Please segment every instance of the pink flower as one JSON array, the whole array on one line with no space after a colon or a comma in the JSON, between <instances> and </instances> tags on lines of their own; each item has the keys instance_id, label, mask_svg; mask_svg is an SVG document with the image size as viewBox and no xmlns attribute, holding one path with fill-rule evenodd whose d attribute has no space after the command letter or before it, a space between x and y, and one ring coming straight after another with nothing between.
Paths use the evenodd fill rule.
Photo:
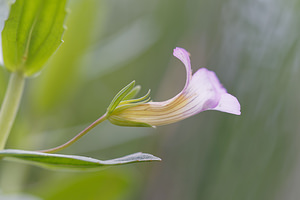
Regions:
<instances>
[{"instance_id":1,"label":"pink flower","mask_svg":"<svg viewBox=\"0 0 300 200\"><path fill-rule=\"evenodd\" d=\"M189 53L185 49L177 47L173 50L173 55L179 59L185 65L187 76L185 85L182 91L174 97L168 100L161 102L149 102L137 103L136 105L130 104L130 101L121 101L120 105L113 111L109 114L108 119L113 123L117 125L132 126L146 126L144 125L157 126L164 125L176 122L182 120L206 110L216 110L233 114L240 115L240 105L237 98L227 92L218 79L215 73L204 68L200 68L197 72L192 75Z\"/></svg>"}]
</instances>

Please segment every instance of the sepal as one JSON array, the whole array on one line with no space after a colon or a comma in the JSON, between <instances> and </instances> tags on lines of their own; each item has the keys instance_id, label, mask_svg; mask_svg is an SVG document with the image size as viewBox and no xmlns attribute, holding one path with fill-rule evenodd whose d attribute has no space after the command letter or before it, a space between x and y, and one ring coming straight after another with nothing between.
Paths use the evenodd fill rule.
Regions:
<instances>
[{"instance_id":1,"label":"sepal","mask_svg":"<svg viewBox=\"0 0 300 200\"><path fill-rule=\"evenodd\" d=\"M116 114L122 111L148 102L151 100L150 95L150 90L143 96L139 98L134 99L130 99L134 97L135 97L140 90L141 88L140 86L136 86L134 87L135 82L133 80L131 83L126 86L119 92L117 94L113 99L108 108L107 111L106 115L108 120L113 124L121 126L140 127L155 127L151 125L146 123L128 120L126 120L116 117Z\"/></svg>"},{"instance_id":2,"label":"sepal","mask_svg":"<svg viewBox=\"0 0 300 200\"><path fill-rule=\"evenodd\" d=\"M150 127L154 128L156 127L149 124L141 122L132 121L126 120L113 116L109 117L108 119L111 123L119 126L136 127Z\"/></svg>"},{"instance_id":3,"label":"sepal","mask_svg":"<svg viewBox=\"0 0 300 200\"><path fill-rule=\"evenodd\" d=\"M131 83L126 86L121 90L118 92L116 96L115 96L107 109L107 115L110 115L120 103L133 89L135 84L135 81L132 81Z\"/></svg>"}]
</instances>

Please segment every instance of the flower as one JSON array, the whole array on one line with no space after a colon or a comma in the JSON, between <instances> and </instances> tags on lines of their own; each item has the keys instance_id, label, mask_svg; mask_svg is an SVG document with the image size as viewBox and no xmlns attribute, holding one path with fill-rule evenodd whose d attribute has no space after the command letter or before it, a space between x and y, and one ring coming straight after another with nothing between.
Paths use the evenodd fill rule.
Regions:
<instances>
[{"instance_id":1,"label":"flower","mask_svg":"<svg viewBox=\"0 0 300 200\"><path fill-rule=\"evenodd\" d=\"M186 71L186 82L182 91L174 97L168 100L161 102L147 102L148 95L142 98L135 100L130 100L124 101L120 100L120 104L116 105L115 109L109 114L108 118L113 124L125 126L157 126L169 124L182 120L206 110L216 110L233 114L240 115L240 105L237 98L227 92L218 79L215 73L205 68L200 68L197 72L192 75L192 71L190 61L189 54L185 49L177 47L173 50L173 55L179 59L185 65Z\"/></svg>"}]
</instances>

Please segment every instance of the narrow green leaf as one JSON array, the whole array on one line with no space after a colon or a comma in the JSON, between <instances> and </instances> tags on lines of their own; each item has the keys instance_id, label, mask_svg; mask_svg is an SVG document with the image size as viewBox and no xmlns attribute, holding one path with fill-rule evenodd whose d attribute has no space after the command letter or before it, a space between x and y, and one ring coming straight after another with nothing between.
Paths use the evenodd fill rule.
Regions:
<instances>
[{"instance_id":1,"label":"narrow green leaf","mask_svg":"<svg viewBox=\"0 0 300 200\"><path fill-rule=\"evenodd\" d=\"M160 161L161 159L150 154L140 152L132 154L119 158L108 160L103 161L88 157L72 155L55 154L43 153L32 151L19 150L11 149L8 149L0 151L0 158L3 157L8 158L12 158L17 161L24 161L38 166L55 169L80 170L86 170L90 169L94 170L101 169L108 166L122 165L131 163L142 162L156 161Z\"/></svg>"},{"instance_id":2,"label":"narrow green leaf","mask_svg":"<svg viewBox=\"0 0 300 200\"><path fill-rule=\"evenodd\" d=\"M108 108L107 109L107 113L108 115L112 113L114 110L119 104L134 87L135 81L132 81L131 83L126 86L120 91L117 94L113 99Z\"/></svg>"},{"instance_id":3,"label":"narrow green leaf","mask_svg":"<svg viewBox=\"0 0 300 200\"><path fill-rule=\"evenodd\" d=\"M41 70L42 67L49 58L56 50L62 42L61 39L65 28L63 27L66 14L65 8L66 4L66 0L37 0L33 1L23 0L17 0L11 7L8 19L6 20L2 34L3 58L5 67L12 72L17 71L23 71L27 77Z\"/></svg>"}]
</instances>

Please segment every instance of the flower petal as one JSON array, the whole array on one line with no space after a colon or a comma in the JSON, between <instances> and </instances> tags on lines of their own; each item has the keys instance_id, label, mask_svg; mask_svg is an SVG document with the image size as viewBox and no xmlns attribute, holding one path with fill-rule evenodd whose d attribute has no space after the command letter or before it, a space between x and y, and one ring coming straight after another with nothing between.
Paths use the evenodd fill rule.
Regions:
<instances>
[{"instance_id":1,"label":"flower petal","mask_svg":"<svg viewBox=\"0 0 300 200\"><path fill-rule=\"evenodd\" d=\"M185 114L190 116L206 110L216 110L233 114L240 115L240 105L237 98L228 93L221 83L216 75L213 71L210 71L205 68L200 68L193 76L191 82L186 91L184 92L185 96L196 96L189 104L193 105L193 109Z\"/></svg>"},{"instance_id":2,"label":"flower petal","mask_svg":"<svg viewBox=\"0 0 300 200\"><path fill-rule=\"evenodd\" d=\"M218 110L235 114L237 111L232 111L228 105L227 107L227 102L223 101L222 96L227 97L226 89L221 85L217 77L214 72L210 71L205 68L201 68L193 75L187 88L173 98L163 102L150 102L129 108L124 110L120 112L116 112L112 117L114 120L118 120L125 119L129 121L136 121L145 123L149 124L153 126L158 126L173 123L185 119L198 113L207 110L211 110L216 109ZM219 101L222 99L222 102Z\"/></svg>"},{"instance_id":3,"label":"flower petal","mask_svg":"<svg viewBox=\"0 0 300 200\"><path fill-rule=\"evenodd\" d=\"M161 102L152 102L144 103L128 108L117 111L117 109L110 117L110 121L118 125L125 125L117 122L122 121L136 122L148 124L154 126L164 125L176 122L187 118L205 110L216 110L233 114L240 115L240 105L237 99L233 96L227 93L226 89L222 85L214 72L204 68L199 69L194 75L192 75L189 54L185 49L179 48L178 47L174 50L173 55L182 61L185 66L187 74L187 80L184 89L174 97L168 100Z\"/></svg>"},{"instance_id":4,"label":"flower petal","mask_svg":"<svg viewBox=\"0 0 300 200\"><path fill-rule=\"evenodd\" d=\"M188 53L185 49L177 47L173 50L173 55L179 59L185 66L186 70L186 74L187 78L186 79L186 83L184 89L188 86L190 81L192 77L192 72L190 60L189 55L190 57L189 51Z\"/></svg>"},{"instance_id":5,"label":"flower petal","mask_svg":"<svg viewBox=\"0 0 300 200\"><path fill-rule=\"evenodd\" d=\"M214 72L210 71L205 68L201 68L193 75L190 83L186 89L182 94L186 98L188 102L185 107L186 111L185 112L185 116L188 117L209 109L215 108L218 104L222 94L227 92L220 83L217 77Z\"/></svg>"},{"instance_id":6,"label":"flower petal","mask_svg":"<svg viewBox=\"0 0 300 200\"><path fill-rule=\"evenodd\" d=\"M210 110L216 110L233 114L238 115L240 115L241 114L240 109L240 105L236 97L235 97L230 94L226 93L222 95L218 105L214 108Z\"/></svg>"}]
</instances>

